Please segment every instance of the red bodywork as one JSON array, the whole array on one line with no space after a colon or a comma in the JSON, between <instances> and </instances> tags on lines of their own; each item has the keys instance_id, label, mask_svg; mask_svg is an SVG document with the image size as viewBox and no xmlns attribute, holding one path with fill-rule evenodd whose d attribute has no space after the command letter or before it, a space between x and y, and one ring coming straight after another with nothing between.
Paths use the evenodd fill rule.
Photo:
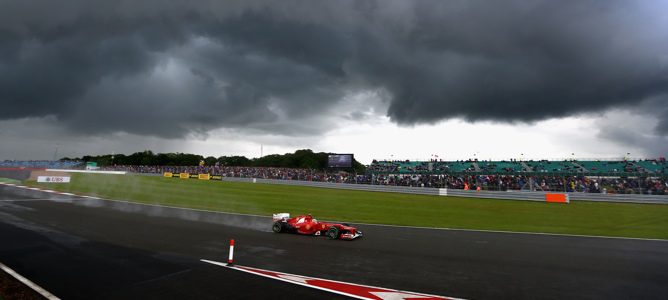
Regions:
<instances>
[{"instance_id":1,"label":"red bodywork","mask_svg":"<svg viewBox=\"0 0 668 300\"><path fill-rule=\"evenodd\" d=\"M275 218L275 223L273 228L274 232L289 232L307 235L325 235L332 239L337 239L352 240L362 236L362 232L353 227L346 224L322 222L318 221L310 215L300 215L300 216L289 218L284 217L279 219ZM276 226L281 226L279 231ZM335 230L331 228L337 228Z\"/></svg>"}]
</instances>

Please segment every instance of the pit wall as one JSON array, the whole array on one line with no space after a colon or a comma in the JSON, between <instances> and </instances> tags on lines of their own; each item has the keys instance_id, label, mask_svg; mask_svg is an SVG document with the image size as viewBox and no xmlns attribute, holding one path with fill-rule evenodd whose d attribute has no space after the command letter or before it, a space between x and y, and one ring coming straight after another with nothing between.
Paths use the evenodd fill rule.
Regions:
<instances>
[{"instance_id":1,"label":"pit wall","mask_svg":"<svg viewBox=\"0 0 668 300\"><path fill-rule=\"evenodd\" d=\"M479 198L506 200L519 200L545 202L547 192L509 191L480 191L453 189L447 189L393 186L358 184L335 183L302 181L290 180L279 180L248 178L224 177L221 180L231 182L243 182L273 184L327 188L337 189L382 192L413 194L440 196L449 196ZM668 204L668 196L664 195L619 194L574 193L565 193L571 201L621 202L626 203L661 204Z\"/></svg>"}]
</instances>

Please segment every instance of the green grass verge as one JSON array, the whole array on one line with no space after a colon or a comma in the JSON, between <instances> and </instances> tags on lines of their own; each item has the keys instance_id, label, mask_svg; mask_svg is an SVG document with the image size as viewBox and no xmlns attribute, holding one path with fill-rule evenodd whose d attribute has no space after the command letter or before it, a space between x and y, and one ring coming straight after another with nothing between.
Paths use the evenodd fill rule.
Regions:
<instances>
[{"instance_id":1,"label":"green grass verge","mask_svg":"<svg viewBox=\"0 0 668 300\"><path fill-rule=\"evenodd\" d=\"M537 202L450 197L354 191L280 185L173 179L160 177L121 175L73 174L71 184L40 184L28 182L32 186L45 186L56 190L145 203L221 211L265 215L280 212L289 212L293 214L310 213L320 219L383 224L474 229L592 235L668 239L668 205L585 202L579 201L568 204L558 204Z\"/></svg>"},{"instance_id":2,"label":"green grass verge","mask_svg":"<svg viewBox=\"0 0 668 300\"><path fill-rule=\"evenodd\" d=\"M0 177L0 182L5 183L20 184L21 182L21 181L13 179L8 178L4 178Z\"/></svg>"}]
</instances>

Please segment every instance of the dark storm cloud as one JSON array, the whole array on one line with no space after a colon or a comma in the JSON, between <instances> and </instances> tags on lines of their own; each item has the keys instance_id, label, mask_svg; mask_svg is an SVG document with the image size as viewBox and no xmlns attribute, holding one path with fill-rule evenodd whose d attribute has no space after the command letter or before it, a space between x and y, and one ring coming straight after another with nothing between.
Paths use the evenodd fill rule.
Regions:
<instances>
[{"instance_id":1,"label":"dark storm cloud","mask_svg":"<svg viewBox=\"0 0 668 300\"><path fill-rule=\"evenodd\" d=\"M667 1L636 2L622 1L507 1L491 3L487 1L223 1L82 1L48 2L23 0L1 2L0 11L0 119L53 116L70 129L89 134L122 131L144 135L176 137L221 127L244 128L279 133L317 133L331 127L327 119L318 116L347 115L351 112L337 112L337 106L348 93L382 89L388 97L388 116L401 124L426 123L454 117L472 120L531 121L648 103L668 92L668 21L662 14L668 7ZM660 119L656 129L664 134L668 132L666 109L646 112Z\"/></svg>"}]
</instances>

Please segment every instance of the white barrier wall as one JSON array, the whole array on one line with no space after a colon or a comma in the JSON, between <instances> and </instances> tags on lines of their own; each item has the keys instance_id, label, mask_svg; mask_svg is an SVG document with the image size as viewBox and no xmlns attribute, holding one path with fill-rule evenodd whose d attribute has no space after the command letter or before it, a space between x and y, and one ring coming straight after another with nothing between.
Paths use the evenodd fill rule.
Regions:
<instances>
[{"instance_id":1,"label":"white barrier wall","mask_svg":"<svg viewBox=\"0 0 668 300\"><path fill-rule=\"evenodd\" d=\"M61 169L46 169L45 171L61 172L72 173L80 173L101 174L111 174L120 175L124 175L128 172L122 171L107 171L87 170L81 170Z\"/></svg>"}]
</instances>

